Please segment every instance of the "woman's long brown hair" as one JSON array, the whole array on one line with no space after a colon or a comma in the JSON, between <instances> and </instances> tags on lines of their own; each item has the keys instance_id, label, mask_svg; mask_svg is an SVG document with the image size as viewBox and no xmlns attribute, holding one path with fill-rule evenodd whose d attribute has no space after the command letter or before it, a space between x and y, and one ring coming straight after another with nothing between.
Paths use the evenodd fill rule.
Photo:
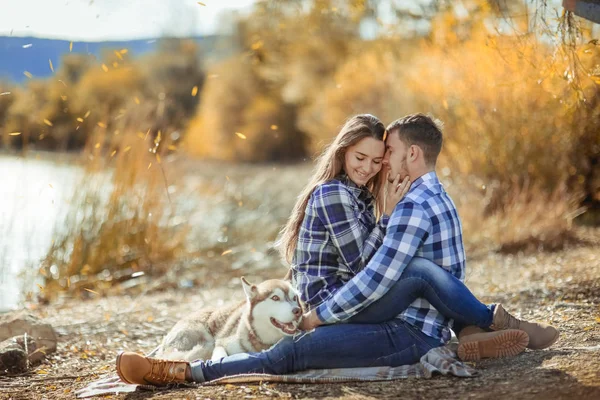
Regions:
<instances>
[{"instance_id":1,"label":"woman's long brown hair","mask_svg":"<svg viewBox=\"0 0 600 400\"><path fill-rule=\"evenodd\" d=\"M382 122L375 116L368 114L362 114L351 117L344 125L332 143L326 147L318 158L313 177L301 192L286 224L281 231L277 246L283 259L291 265L297 244L301 225L305 215L305 210L311 195L317 186L330 180L339 175L343 169L345 154L348 148L366 137L370 137L380 140L384 140L385 128ZM379 176L381 171L365 184L374 196L378 196L382 181Z\"/></svg>"}]
</instances>

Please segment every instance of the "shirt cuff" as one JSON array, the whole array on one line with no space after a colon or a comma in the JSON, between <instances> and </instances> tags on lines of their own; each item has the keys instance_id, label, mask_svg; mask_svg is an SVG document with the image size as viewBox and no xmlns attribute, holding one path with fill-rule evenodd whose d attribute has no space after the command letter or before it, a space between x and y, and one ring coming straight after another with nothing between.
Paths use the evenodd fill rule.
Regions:
<instances>
[{"instance_id":1,"label":"shirt cuff","mask_svg":"<svg viewBox=\"0 0 600 400\"><path fill-rule=\"evenodd\" d=\"M320 321L324 324L330 324L335 323L340 321L340 319L334 315L331 311L327 306L325 301L325 303L320 304L319 306L314 309L316 314Z\"/></svg>"},{"instance_id":2,"label":"shirt cuff","mask_svg":"<svg viewBox=\"0 0 600 400\"><path fill-rule=\"evenodd\" d=\"M379 224L380 224L382 228L386 228L388 224L390 218L388 215L384 214L383 214L380 219Z\"/></svg>"}]
</instances>

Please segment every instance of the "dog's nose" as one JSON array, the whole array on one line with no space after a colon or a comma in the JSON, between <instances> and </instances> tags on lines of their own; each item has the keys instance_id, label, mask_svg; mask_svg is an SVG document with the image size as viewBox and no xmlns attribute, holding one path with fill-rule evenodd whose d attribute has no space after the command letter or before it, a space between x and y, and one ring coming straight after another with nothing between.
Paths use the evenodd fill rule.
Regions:
<instances>
[{"instance_id":1,"label":"dog's nose","mask_svg":"<svg viewBox=\"0 0 600 400\"><path fill-rule=\"evenodd\" d=\"M301 309L298 307L294 307L292 311L292 313L295 315L293 316L299 317L302 313Z\"/></svg>"}]
</instances>

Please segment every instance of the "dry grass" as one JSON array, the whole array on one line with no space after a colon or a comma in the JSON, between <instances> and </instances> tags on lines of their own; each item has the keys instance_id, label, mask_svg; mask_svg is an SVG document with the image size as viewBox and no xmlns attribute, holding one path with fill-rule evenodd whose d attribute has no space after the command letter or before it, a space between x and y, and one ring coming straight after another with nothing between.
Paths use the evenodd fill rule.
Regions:
<instances>
[{"instance_id":1,"label":"dry grass","mask_svg":"<svg viewBox=\"0 0 600 400\"><path fill-rule=\"evenodd\" d=\"M149 397L164 399L187 398L203 398L220 399L250 396L254 398L350 399L391 398L460 398L489 399L491 391L497 399L575 398L592 399L600 396L599 362L600 330L600 289L597 278L600 274L600 258L596 251L600 243L600 230L588 228L576 228L575 235L587 241L588 245L568 245L565 249L550 253L505 255L489 252L470 258L467 282L476 295L486 302L503 302L507 308L525 318L545 320L558 326L562 337L552 348L542 351L528 351L514 358L475 363L481 375L471 379L436 377L429 381L415 380L388 382L328 385L233 385L110 396L114 398L140 399ZM11 378L0 377L1 399L72 398L75 390L104 375L113 373L115 355L120 350L147 351L153 349L174 323L193 309L215 303L226 303L242 297L237 272L211 273L199 269L198 274L204 279L197 287L147 293L140 296L136 288L125 289L120 295L106 298L97 297L87 302L68 301L44 307L31 305L31 311L56 327L60 333L59 351L31 373ZM243 271L256 281L277 274L277 269Z\"/></svg>"}]
</instances>

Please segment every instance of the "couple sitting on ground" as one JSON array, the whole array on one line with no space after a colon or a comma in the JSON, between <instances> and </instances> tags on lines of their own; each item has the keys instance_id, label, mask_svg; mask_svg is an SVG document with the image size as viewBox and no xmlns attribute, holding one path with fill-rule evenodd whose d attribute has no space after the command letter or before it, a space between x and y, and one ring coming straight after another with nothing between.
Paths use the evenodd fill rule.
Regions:
<instances>
[{"instance_id":1,"label":"couple sitting on ground","mask_svg":"<svg viewBox=\"0 0 600 400\"><path fill-rule=\"evenodd\" d=\"M461 223L455 205L436 176L435 165L442 146L441 123L421 113L404 117L386 127L373 115L357 115L348 120L332 143L321 155L313 177L299 197L279 241L281 252L290 263L294 284L307 308L299 328L309 333L297 339L287 336L266 351L231 355L216 361L200 360L189 362L154 359L134 353L121 353L117 360L117 371L123 380L130 383L159 385L184 381L205 382L226 376L248 373L286 374L309 369L317 369L404 365L416 363L428 350L448 343L452 329L459 337L458 354L464 361L515 355L526 349L543 349L553 344L559 337L558 330L549 325L520 320L508 313L501 304L484 305L463 284L466 266Z\"/></svg>"}]
</instances>

